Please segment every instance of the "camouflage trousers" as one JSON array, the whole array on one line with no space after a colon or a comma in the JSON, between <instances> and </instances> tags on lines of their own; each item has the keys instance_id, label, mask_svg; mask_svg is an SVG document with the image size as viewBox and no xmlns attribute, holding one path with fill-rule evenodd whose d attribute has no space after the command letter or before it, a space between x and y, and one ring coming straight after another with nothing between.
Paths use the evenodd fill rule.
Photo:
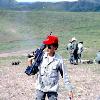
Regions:
<instances>
[{"instance_id":1,"label":"camouflage trousers","mask_svg":"<svg viewBox=\"0 0 100 100\"><path fill-rule=\"evenodd\" d=\"M48 100L57 100L57 96L58 96L57 92L45 92L38 90L36 92L36 99L34 100L45 100L47 94Z\"/></svg>"}]
</instances>

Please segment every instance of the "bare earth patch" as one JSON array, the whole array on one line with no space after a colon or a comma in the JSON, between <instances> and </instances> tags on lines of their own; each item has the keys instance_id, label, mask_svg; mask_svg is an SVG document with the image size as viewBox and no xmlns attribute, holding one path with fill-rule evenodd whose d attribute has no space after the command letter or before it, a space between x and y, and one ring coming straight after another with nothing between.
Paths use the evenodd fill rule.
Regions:
<instances>
[{"instance_id":1,"label":"bare earth patch","mask_svg":"<svg viewBox=\"0 0 100 100\"><path fill-rule=\"evenodd\" d=\"M7 60L3 61L1 59L0 64L0 100L35 100L35 76L28 76L24 73L26 66L27 65L25 60L22 61L21 64L17 65L11 65L11 60ZM68 71L68 75L69 73L71 84L72 82L75 88L74 91L74 100L100 100L100 74L98 74L94 71L95 69L95 67L100 67L98 64L91 65L84 64L86 65L81 64L74 66L76 65L72 65L68 64L65 60L66 65L67 63ZM67 91L65 89L61 78L59 84L60 84L60 88L58 94L59 95L58 100L66 100L67 95ZM93 70L89 67L86 66L94 66ZM17 55L16 53L15 55Z\"/></svg>"}]
</instances>

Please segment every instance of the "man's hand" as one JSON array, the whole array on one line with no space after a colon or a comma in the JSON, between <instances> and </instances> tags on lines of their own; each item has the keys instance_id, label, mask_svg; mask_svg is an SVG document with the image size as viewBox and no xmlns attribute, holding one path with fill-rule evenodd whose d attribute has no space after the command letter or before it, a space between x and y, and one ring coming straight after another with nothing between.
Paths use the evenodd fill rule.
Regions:
<instances>
[{"instance_id":1,"label":"man's hand","mask_svg":"<svg viewBox=\"0 0 100 100\"><path fill-rule=\"evenodd\" d=\"M71 100L73 100L73 92L71 90L68 94L70 99Z\"/></svg>"},{"instance_id":2,"label":"man's hand","mask_svg":"<svg viewBox=\"0 0 100 100\"><path fill-rule=\"evenodd\" d=\"M31 66L33 61L34 61L34 57L30 57L32 58L28 58L28 66Z\"/></svg>"}]
</instances>

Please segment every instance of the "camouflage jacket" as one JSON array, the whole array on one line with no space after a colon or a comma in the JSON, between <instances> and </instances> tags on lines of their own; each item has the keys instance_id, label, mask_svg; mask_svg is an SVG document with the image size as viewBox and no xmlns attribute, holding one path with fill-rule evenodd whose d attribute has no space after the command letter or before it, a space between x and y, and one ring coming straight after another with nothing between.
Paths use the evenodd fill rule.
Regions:
<instances>
[{"instance_id":1,"label":"camouflage jacket","mask_svg":"<svg viewBox=\"0 0 100 100\"><path fill-rule=\"evenodd\" d=\"M59 55L55 54L53 57L47 56L47 53L45 53L43 57L43 63L42 61L40 68L39 66L39 71L37 75L36 85L36 89L46 92L52 91L56 92L58 91L59 83L58 84L59 76L59 71L64 80L65 86L67 89L67 90L72 91L73 88L70 82L69 83L68 75L66 69L66 67L64 65L63 60Z\"/></svg>"}]
</instances>

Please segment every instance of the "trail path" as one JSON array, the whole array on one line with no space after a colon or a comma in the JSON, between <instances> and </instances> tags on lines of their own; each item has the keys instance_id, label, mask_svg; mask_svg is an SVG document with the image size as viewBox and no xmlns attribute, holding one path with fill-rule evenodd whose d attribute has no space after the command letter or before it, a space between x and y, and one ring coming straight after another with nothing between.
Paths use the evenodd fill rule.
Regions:
<instances>
[{"instance_id":1,"label":"trail path","mask_svg":"<svg viewBox=\"0 0 100 100\"><path fill-rule=\"evenodd\" d=\"M29 50L19 50L21 51L16 51L3 53L0 53L0 57L5 57L18 56L27 56L27 54L31 51Z\"/></svg>"}]
</instances>

